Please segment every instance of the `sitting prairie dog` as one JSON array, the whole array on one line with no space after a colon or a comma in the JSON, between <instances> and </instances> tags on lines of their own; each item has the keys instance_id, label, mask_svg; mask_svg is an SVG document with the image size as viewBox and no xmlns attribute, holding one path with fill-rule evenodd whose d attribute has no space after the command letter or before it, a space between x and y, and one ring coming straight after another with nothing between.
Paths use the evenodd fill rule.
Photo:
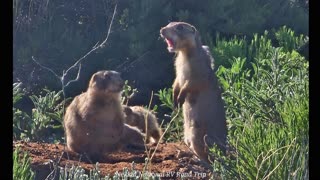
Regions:
<instances>
[{"instance_id":1,"label":"sitting prairie dog","mask_svg":"<svg viewBox=\"0 0 320 180\"><path fill-rule=\"evenodd\" d=\"M141 106L129 106L123 105L123 108L126 116L125 117L125 123L130 124L128 125L134 126L141 130L142 132L146 134L146 143L155 142L153 143L158 143L162 133L161 129L159 127L155 114ZM147 129L146 127L146 123L145 119L147 116Z\"/></svg>"},{"instance_id":2,"label":"sitting prairie dog","mask_svg":"<svg viewBox=\"0 0 320 180\"><path fill-rule=\"evenodd\" d=\"M124 115L120 98L120 94L124 86L124 82L120 76L120 73L113 71L99 71L92 75L87 91L75 97L74 99L68 107L65 114L64 121L64 126L66 134L66 140L68 149L80 153L85 153L94 160L99 159L105 152L109 152L121 149L121 148L130 143L144 144L143 140L144 136L135 128L124 124Z\"/></svg>"},{"instance_id":3,"label":"sitting prairie dog","mask_svg":"<svg viewBox=\"0 0 320 180\"><path fill-rule=\"evenodd\" d=\"M208 154L208 146L212 146L215 142L224 153L225 151L227 131L224 104L221 97L221 89L217 78L210 64L214 62L208 47L202 45L199 33L195 27L185 22L172 22L160 29L160 35L166 42L168 47L168 51L176 54L175 63L176 77L173 86L173 94L175 105L182 105L184 120L184 142L203 160L209 163Z\"/></svg>"}]
</instances>

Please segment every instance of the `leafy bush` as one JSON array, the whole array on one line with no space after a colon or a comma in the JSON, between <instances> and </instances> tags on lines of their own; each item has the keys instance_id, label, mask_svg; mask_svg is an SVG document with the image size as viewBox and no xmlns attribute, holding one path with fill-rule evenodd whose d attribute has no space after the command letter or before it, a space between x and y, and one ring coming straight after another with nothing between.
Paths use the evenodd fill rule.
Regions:
<instances>
[{"instance_id":1,"label":"leafy bush","mask_svg":"<svg viewBox=\"0 0 320 180\"><path fill-rule=\"evenodd\" d=\"M288 51L297 50L301 47L307 42L309 38L301 34L300 36L295 36L295 32L289 28L286 27L286 26L282 26L276 33L275 31L275 36L278 42L279 42L279 46L283 47L285 51Z\"/></svg>"},{"instance_id":2,"label":"leafy bush","mask_svg":"<svg viewBox=\"0 0 320 180\"><path fill-rule=\"evenodd\" d=\"M308 102L306 98L300 99L294 98L289 100L281 107L283 124L277 123L271 123L263 122L258 119L252 119L248 120L244 123L238 122L238 126L233 135L230 135L229 142L233 149L233 154L226 157L221 156L219 161L214 162L214 169L222 174L220 175L226 179L237 177L241 179L308 179L309 173L308 167L309 155L309 147L308 143L309 139L308 134Z\"/></svg>"},{"instance_id":3,"label":"leafy bush","mask_svg":"<svg viewBox=\"0 0 320 180\"><path fill-rule=\"evenodd\" d=\"M23 153L23 157L22 159L20 155L18 155L22 153L19 149L19 147L18 147L14 150L13 155L13 179L16 180L33 180L35 175L30 166L30 160L27 153Z\"/></svg>"},{"instance_id":4,"label":"leafy bush","mask_svg":"<svg viewBox=\"0 0 320 180\"><path fill-rule=\"evenodd\" d=\"M219 34L217 35L215 43L209 42L211 45L211 49L214 56L215 62L215 67L222 66L226 68L230 68L236 58L246 59L244 68L252 68L251 63L256 63L257 59L269 58L269 54L271 49L273 49L273 44L277 44L278 46L283 48L283 51L288 52L297 51L309 41L308 37L301 34L297 37L295 34L289 27L283 26L272 34L267 31L265 31L262 35L254 34L252 39L249 42L246 37L241 37L235 36L229 40L225 38L221 38ZM277 41L272 44L273 38Z\"/></svg>"},{"instance_id":5,"label":"leafy bush","mask_svg":"<svg viewBox=\"0 0 320 180\"><path fill-rule=\"evenodd\" d=\"M14 105L20 100L21 100L24 95L23 91L20 86L21 86L21 83L13 83L13 105Z\"/></svg>"},{"instance_id":6,"label":"leafy bush","mask_svg":"<svg viewBox=\"0 0 320 180\"><path fill-rule=\"evenodd\" d=\"M123 104L127 105L130 99L137 93L138 93L138 90L137 89L132 87L128 84L128 80L125 80L125 82L123 90L121 94L122 96L121 95L121 100L122 104Z\"/></svg>"},{"instance_id":7,"label":"leafy bush","mask_svg":"<svg viewBox=\"0 0 320 180\"><path fill-rule=\"evenodd\" d=\"M63 110L64 105L61 98L62 91L57 92L44 89L45 95L46 96L37 96L33 95L29 97L32 101L35 107L32 111L32 120L33 120L31 124L31 135L34 140L43 140L47 138L48 136L53 135L58 135L58 134L53 134L60 130L60 136L52 139L50 140L62 139L61 135L64 135L61 132L63 129L63 116L64 108Z\"/></svg>"},{"instance_id":8,"label":"leafy bush","mask_svg":"<svg viewBox=\"0 0 320 180\"><path fill-rule=\"evenodd\" d=\"M21 84L22 83L14 83L13 86L13 138L16 139L21 139L23 135L22 135L24 131L22 126L21 124L26 121L27 121L26 118L28 118L28 115L15 107L16 103L20 101L24 95L23 90L20 88Z\"/></svg>"},{"instance_id":9,"label":"leafy bush","mask_svg":"<svg viewBox=\"0 0 320 180\"><path fill-rule=\"evenodd\" d=\"M160 106L168 109L172 113L169 115L165 115L167 116L171 119L172 119L176 116L177 116L175 120L170 124L171 123L168 123L164 125L164 129L168 128L167 132L164 135L164 140L167 142L174 142L181 141L183 137L183 119L182 112L178 109L174 108L172 92L172 88L165 88L161 90L156 94L158 96L160 101L161 101L161 105Z\"/></svg>"},{"instance_id":10,"label":"leafy bush","mask_svg":"<svg viewBox=\"0 0 320 180\"><path fill-rule=\"evenodd\" d=\"M32 109L32 114L30 115L14 107L13 108L13 135L15 139L33 140L38 141L40 140L45 141L52 141L61 140L63 134L63 130L62 121L64 109L63 108L63 102L61 98L61 91L57 92L44 89L45 94L44 96L38 95L40 96L32 95L28 97L32 100L34 105L34 109ZM18 87L14 85L13 101L16 103L22 95L21 91Z\"/></svg>"},{"instance_id":11,"label":"leafy bush","mask_svg":"<svg viewBox=\"0 0 320 180\"><path fill-rule=\"evenodd\" d=\"M305 179L309 177L308 166L309 157L308 153L309 149L308 123L309 107L309 82L308 63L305 58L298 53L296 49L305 37L301 36L297 38L293 33L283 33L285 28L281 28L277 35L280 42L284 47L274 47L268 43L271 41L265 36L263 41L256 41L255 45L250 47L258 47L252 55L251 66L244 66L247 57L233 57L233 62L230 67L219 67L217 74L222 85L225 90L223 97L226 103L229 126L228 142L229 140L230 150L228 156L220 156L215 148L211 149L212 153L218 158L213 164L214 170L220 173L221 177L225 179L235 178L242 179ZM295 44L292 49L288 46L290 43ZM286 30L286 32L291 32L291 30ZM291 39L295 39L294 43Z\"/></svg>"}]
</instances>

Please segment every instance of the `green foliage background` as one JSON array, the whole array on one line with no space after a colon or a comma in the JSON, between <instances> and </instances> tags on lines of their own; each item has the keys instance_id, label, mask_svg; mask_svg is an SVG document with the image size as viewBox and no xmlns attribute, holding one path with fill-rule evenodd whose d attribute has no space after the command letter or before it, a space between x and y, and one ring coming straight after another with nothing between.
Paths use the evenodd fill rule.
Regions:
<instances>
[{"instance_id":1,"label":"green foliage background","mask_svg":"<svg viewBox=\"0 0 320 180\"><path fill-rule=\"evenodd\" d=\"M155 0L143 0L139 1L131 0L100 0L96 1L80 0L61 1L13 0L13 29L14 33L13 42L13 61L14 67L13 82L22 82L28 93L34 92L39 93L44 86L57 91L61 89L59 81L46 70L41 68L34 63L31 58L33 56L42 64L60 74L92 48L98 41L102 41L106 35L115 4L119 4L109 40L106 46L92 54L84 60L80 80L66 89L67 96L73 96L85 90L88 80L93 73L102 69L112 69L122 72L123 77L131 82L139 89L140 97L136 103L147 103L151 90L158 90L171 85L174 75L172 61L172 54L167 53L164 42L159 38L159 29L172 21L186 21L196 26L200 32L204 43L208 44L216 39L216 33L223 37L229 38L237 35L250 37L255 33L262 33L266 30L277 29L285 24L297 33L308 35L308 6L305 5L305 1L291 0L248 0L238 1L208 0L197 1L189 0L178 1L170 0L159 1ZM66 81L71 78L77 72L72 72L71 76L67 77Z\"/></svg>"},{"instance_id":2,"label":"green foliage background","mask_svg":"<svg viewBox=\"0 0 320 180\"><path fill-rule=\"evenodd\" d=\"M249 45L241 38L235 38L231 41L220 41L218 46L212 49L218 49L222 48L222 52L228 52L229 57L230 66L220 66L217 71L219 79L225 90L223 97L226 103L227 117L229 124L229 133L228 137L230 153L226 156L222 156L217 153L216 149L212 149L213 154L221 158L213 164L214 169L225 179L237 177L237 179L309 179L309 168L308 164L309 160L309 62L296 50L307 41L308 37L301 35L294 35L293 31L285 27L281 27L277 32L271 33L275 36L279 46L273 46L267 32L260 36L255 34ZM239 49L246 54L239 54ZM226 46L229 51L224 51ZM234 56L231 54L235 54L240 56ZM224 59L223 55L220 59Z\"/></svg>"}]
</instances>

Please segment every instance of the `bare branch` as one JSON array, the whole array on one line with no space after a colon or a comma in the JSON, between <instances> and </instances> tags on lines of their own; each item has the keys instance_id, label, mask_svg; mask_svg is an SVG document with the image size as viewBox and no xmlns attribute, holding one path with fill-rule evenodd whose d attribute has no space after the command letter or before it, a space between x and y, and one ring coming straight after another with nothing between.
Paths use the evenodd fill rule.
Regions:
<instances>
[{"instance_id":1,"label":"bare branch","mask_svg":"<svg viewBox=\"0 0 320 180\"><path fill-rule=\"evenodd\" d=\"M116 13L117 8L117 4L116 3L114 10L112 18L109 26L106 38L99 46L99 47L103 47L105 43L106 43L108 38L109 38L109 34L111 33L111 27L113 23L114 18Z\"/></svg>"},{"instance_id":2,"label":"bare branch","mask_svg":"<svg viewBox=\"0 0 320 180\"><path fill-rule=\"evenodd\" d=\"M92 49L79 59L71 66L66 70L63 70L62 76L60 76L51 69L42 65L34 59L33 55L32 58L32 60L41 67L49 71L55 75L58 79L60 79L62 86L63 91L64 89L64 88L68 86L71 83L78 81L80 76L81 66L81 61L85 59L86 57L99 48L103 48L107 41L111 32L112 25L113 23L117 8L117 4L116 3L114 10L111 21L109 25L109 26L106 37L102 43L100 45L98 41L92 48ZM65 84L65 81L64 83L65 78L68 74L69 71L77 67L78 65L79 67L77 75L78 76L74 79L69 81Z\"/></svg>"},{"instance_id":3,"label":"bare branch","mask_svg":"<svg viewBox=\"0 0 320 180\"><path fill-rule=\"evenodd\" d=\"M61 77L56 74L58 73L56 73L52 70L49 68L44 66L37 62L33 56L32 55L32 60L41 67L49 71L57 77L57 78L61 80Z\"/></svg>"},{"instance_id":4,"label":"bare branch","mask_svg":"<svg viewBox=\"0 0 320 180\"><path fill-rule=\"evenodd\" d=\"M79 65L77 77L74 79L69 81L65 86L66 88L70 83L78 81L80 76L81 66L81 62ZM61 77L64 78L64 77L65 76Z\"/></svg>"},{"instance_id":5,"label":"bare branch","mask_svg":"<svg viewBox=\"0 0 320 180\"><path fill-rule=\"evenodd\" d=\"M121 64L116 67L116 69L122 69L124 71L126 71L128 68L133 66L137 63L143 60L143 57L147 55L147 54L151 52L151 51L148 50L139 57L128 64L129 61L125 61ZM123 69L121 68L125 65L127 66L124 68Z\"/></svg>"},{"instance_id":6,"label":"bare branch","mask_svg":"<svg viewBox=\"0 0 320 180\"><path fill-rule=\"evenodd\" d=\"M116 12L117 6L117 5L116 3L113 14L108 30L107 35L104 41L99 45L98 44L100 43L96 43L90 51L83 56L77 61L69 68L65 71L64 76L67 75L70 70L74 68L84 59L90 54L94 51L98 49L99 48L104 47L104 45L107 41L111 32L111 28L113 23Z\"/></svg>"}]
</instances>

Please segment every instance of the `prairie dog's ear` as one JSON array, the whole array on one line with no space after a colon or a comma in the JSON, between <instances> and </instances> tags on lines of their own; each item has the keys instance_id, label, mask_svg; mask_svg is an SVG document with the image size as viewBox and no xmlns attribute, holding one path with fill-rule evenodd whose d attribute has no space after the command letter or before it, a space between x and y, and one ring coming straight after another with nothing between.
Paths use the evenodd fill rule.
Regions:
<instances>
[{"instance_id":1,"label":"prairie dog's ear","mask_svg":"<svg viewBox=\"0 0 320 180\"><path fill-rule=\"evenodd\" d=\"M184 27L190 32L194 34L198 31L197 30L193 25L188 25Z\"/></svg>"},{"instance_id":2,"label":"prairie dog's ear","mask_svg":"<svg viewBox=\"0 0 320 180\"><path fill-rule=\"evenodd\" d=\"M97 74L95 74L92 76L92 80L95 81L97 80Z\"/></svg>"},{"instance_id":3,"label":"prairie dog's ear","mask_svg":"<svg viewBox=\"0 0 320 180\"><path fill-rule=\"evenodd\" d=\"M97 74L93 74L90 80L89 85L90 87L94 87L95 86L98 79L97 75L98 76Z\"/></svg>"},{"instance_id":4,"label":"prairie dog's ear","mask_svg":"<svg viewBox=\"0 0 320 180\"><path fill-rule=\"evenodd\" d=\"M192 32L195 33L197 32L196 28L194 26L190 27L192 28Z\"/></svg>"}]
</instances>

